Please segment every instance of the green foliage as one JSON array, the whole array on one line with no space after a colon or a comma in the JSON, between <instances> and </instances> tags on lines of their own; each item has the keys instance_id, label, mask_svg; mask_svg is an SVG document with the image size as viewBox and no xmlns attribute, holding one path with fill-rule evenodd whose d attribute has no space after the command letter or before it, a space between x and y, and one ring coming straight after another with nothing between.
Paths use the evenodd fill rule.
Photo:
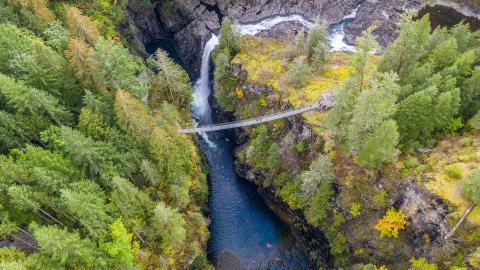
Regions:
<instances>
[{"instance_id":1,"label":"green foliage","mask_svg":"<svg viewBox=\"0 0 480 270\"><path fill-rule=\"evenodd\" d=\"M274 143L268 133L268 129L264 124L254 130L248 147L246 150L246 154L247 162L254 164L258 168L273 170L277 169L280 161L277 143Z\"/></svg>"},{"instance_id":2,"label":"green foliage","mask_svg":"<svg viewBox=\"0 0 480 270\"><path fill-rule=\"evenodd\" d=\"M300 58L295 59L291 65L287 73L287 77L291 84L296 88L300 88L306 85L307 82L311 76L311 70L310 68L303 57L298 57Z\"/></svg>"},{"instance_id":3,"label":"green foliage","mask_svg":"<svg viewBox=\"0 0 480 270\"><path fill-rule=\"evenodd\" d=\"M12 148L18 148L27 143L31 140L35 138L35 135L31 133L31 130L26 129L27 125L24 120L21 116L8 113L4 111L0 110L0 151L5 151Z\"/></svg>"},{"instance_id":4,"label":"green foliage","mask_svg":"<svg viewBox=\"0 0 480 270\"><path fill-rule=\"evenodd\" d=\"M225 110L233 111L234 107L234 102L235 88L237 84L237 80L231 73L230 60L231 62L231 55L224 50L220 50L216 52L214 58L213 56L215 67L214 73L215 89L215 93L217 100L222 108L227 109Z\"/></svg>"},{"instance_id":5,"label":"green foliage","mask_svg":"<svg viewBox=\"0 0 480 270\"><path fill-rule=\"evenodd\" d=\"M126 1L101 1L68 3L39 0L13 1L0 1L0 126L0 152L10 155L0 155L0 191L2 219L0 226L0 240L4 240L28 225L39 249L36 253L24 254L0 250L0 269L141 269L187 269L195 257L199 258L208 238L208 230L200 209L206 204L208 188L196 150L190 138L177 133L180 121L190 118L188 109L191 98L191 86L186 72L163 55L154 65L146 66L139 57L131 55L116 32L114 23L122 21ZM155 98L156 91L154 85L169 94L173 91L174 99L166 95L156 102L142 103L138 99ZM200 270L209 264L198 259ZM269 152L277 152L273 144ZM279 162L270 158L269 162Z\"/></svg>"},{"instance_id":6,"label":"green foliage","mask_svg":"<svg viewBox=\"0 0 480 270\"><path fill-rule=\"evenodd\" d=\"M81 131L86 135L91 137L95 139L103 139L106 135L106 125L103 120L102 116L98 113L88 108L83 108L80 113L78 126Z\"/></svg>"},{"instance_id":7,"label":"green foliage","mask_svg":"<svg viewBox=\"0 0 480 270\"><path fill-rule=\"evenodd\" d=\"M186 238L185 221L182 215L176 211L167 206L163 203L159 203L155 208L153 221L155 222L154 226L158 229L162 237L162 248L165 254L172 254L182 247L185 242Z\"/></svg>"},{"instance_id":8,"label":"green foliage","mask_svg":"<svg viewBox=\"0 0 480 270\"><path fill-rule=\"evenodd\" d=\"M363 143L360 147L359 156L359 162L361 165L371 169L377 168L384 164L389 163L394 161L396 157L396 149L399 139L399 134L397 130L397 123L393 120L388 120L384 122L376 129L364 139Z\"/></svg>"},{"instance_id":9,"label":"green foliage","mask_svg":"<svg viewBox=\"0 0 480 270\"><path fill-rule=\"evenodd\" d=\"M397 138L395 138L396 127L394 123L388 122L388 124L384 121L394 114L396 109L396 102L398 90L398 85L394 82L397 78L395 74L389 73L384 74L379 74L372 83L371 87L363 91L358 98L357 102L352 113L352 118L348 127L347 145L353 155L357 153L359 148L362 144L361 142L368 139L372 140L376 137L378 140L378 135L387 135L377 133L384 132L391 133L391 137L384 145L389 149L382 149L383 151L390 150L394 150ZM391 156L393 151L386 154Z\"/></svg>"},{"instance_id":10,"label":"green foliage","mask_svg":"<svg viewBox=\"0 0 480 270\"><path fill-rule=\"evenodd\" d=\"M0 93L7 101L8 106L19 113L35 116L41 116L48 120L58 124L67 123L71 120L72 116L70 112L60 104L56 98L40 90L26 86L22 81L17 81L0 73Z\"/></svg>"},{"instance_id":11,"label":"green foliage","mask_svg":"<svg viewBox=\"0 0 480 270\"><path fill-rule=\"evenodd\" d=\"M129 234L120 219L116 219L110 226L110 232L111 242L107 242L101 245L100 249L104 251L111 257L115 260L115 268L130 266L130 267L135 265L134 261L138 247L138 243L132 243L133 234Z\"/></svg>"},{"instance_id":12,"label":"green foliage","mask_svg":"<svg viewBox=\"0 0 480 270\"><path fill-rule=\"evenodd\" d=\"M226 54L231 56L235 55L238 51L240 47L240 38L238 34L236 32L231 20L227 17L224 17L221 24L220 33L219 50L222 51L226 52Z\"/></svg>"},{"instance_id":13,"label":"green foliage","mask_svg":"<svg viewBox=\"0 0 480 270\"><path fill-rule=\"evenodd\" d=\"M47 29L44 31L45 43L57 52L62 53L68 48L68 44L70 39L70 34L66 28L64 27L60 21L55 21L51 23L50 23Z\"/></svg>"},{"instance_id":14,"label":"green foliage","mask_svg":"<svg viewBox=\"0 0 480 270\"><path fill-rule=\"evenodd\" d=\"M362 204L360 203L353 203L351 206L350 213L352 216L357 217L361 215Z\"/></svg>"},{"instance_id":15,"label":"green foliage","mask_svg":"<svg viewBox=\"0 0 480 270\"><path fill-rule=\"evenodd\" d=\"M296 152L301 154L306 152L307 149L306 148L305 142L302 141L300 142L294 145L296 146L294 147Z\"/></svg>"},{"instance_id":16,"label":"green foliage","mask_svg":"<svg viewBox=\"0 0 480 270\"><path fill-rule=\"evenodd\" d=\"M399 37L390 45L389 45L379 66L379 71L384 72L393 71L401 76L407 73L410 68L414 67L414 63L428 52L428 48L427 47L431 30L430 25L429 17L425 16L421 19L416 21L412 20L413 14L406 12L402 17L398 24L400 31Z\"/></svg>"},{"instance_id":17,"label":"green foliage","mask_svg":"<svg viewBox=\"0 0 480 270\"><path fill-rule=\"evenodd\" d=\"M435 128L435 122L431 120L434 119L434 105L431 97L423 92L418 92L408 97L400 103L395 116L398 126L398 130L401 137L400 141L404 144L404 148L407 149L417 148L423 146L432 146L432 135Z\"/></svg>"},{"instance_id":18,"label":"green foliage","mask_svg":"<svg viewBox=\"0 0 480 270\"><path fill-rule=\"evenodd\" d=\"M379 189L378 192L376 192L373 198L373 201L379 206L383 208L385 208L387 207L388 199L388 194L386 190L382 188L383 189Z\"/></svg>"},{"instance_id":19,"label":"green foliage","mask_svg":"<svg viewBox=\"0 0 480 270\"><path fill-rule=\"evenodd\" d=\"M331 181L324 181L317 187L313 196L307 204L305 210L305 214L308 222L316 226L319 226L321 222L326 218L327 212L330 208L330 201L334 194L333 186Z\"/></svg>"},{"instance_id":20,"label":"green foliage","mask_svg":"<svg viewBox=\"0 0 480 270\"><path fill-rule=\"evenodd\" d=\"M310 30L309 35L308 33L307 50L307 58L309 61L313 60L315 54L317 49L323 46L324 47L328 48L328 41L327 37L328 37L327 25L324 23L316 23Z\"/></svg>"},{"instance_id":21,"label":"green foliage","mask_svg":"<svg viewBox=\"0 0 480 270\"><path fill-rule=\"evenodd\" d=\"M99 39L95 45L94 48L93 58L95 62L95 72L97 76L100 76L102 81L110 92L120 89L126 90L139 99L145 96L147 92L147 90L145 86L141 84L137 77L142 68L139 64L135 62L127 49L114 43L111 39Z\"/></svg>"},{"instance_id":22,"label":"green foliage","mask_svg":"<svg viewBox=\"0 0 480 270\"><path fill-rule=\"evenodd\" d=\"M103 257L96 248L94 243L87 239L81 239L78 233L73 233L69 232L65 229L60 229L54 226L49 226L47 227L33 228L33 235L38 244L40 251L29 258L29 263L33 269L69 269L90 268L105 269L106 263Z\"/></svg>"},{"instance_id":23,"label":"green foliage","mask_svg":"<svg viewBox=\"0 0 480 270\"><path fill-rule=\"evenodd\" d=\"M475 204L479 204L480 202L480 170L475 170L469 174L467 177L464 182L461 190L464 197L466 199L472 203Z\"/></svg>"},{"instance_id":24,"label":"green foliage","mask_svg":"<svg viewBox=\"0 0 480 270\"><path fill-rule=\"evenodd\" d=\"M437 270L438 268L438 266L437 265L432 263L428 263L425 258L421 258L417 259L413 258L409 261L411 262L411 268L410 266L409 270Z\"/></svg>"},{"instance_id":25,"label":"green foliage","mask_svg":"<svg viewBox=\"0 0 480 270\"><path fill-rule=\"evenodd\" d=\"M318 187L325 183L329 183L334 180L334 176L332 164L328 158L324 155L320 154L318 158L310 165L309 170L303 173L300 177L302 181L302 194L307 198L311 198L315 193Z\"/></svg>"},{"instance_id":26,"label":"green foliage","mask_svg":"<svg viewBox=\"0 0 480 270\"><path fill-rule=\"evenodd\" d=\"M107 232L107 226L111 221L111 219L107 212L107 207L105 203L105 196L99 186L93 182L89 181L83 181L79 182L73 183L61 191L61 204L85 229L88 234L90 234L93 239L105 239Z\"/></svg>"},{"instance_id":27,"label":"green foliage","mask_svg":"<svg viewBox=\"0 0 480 270\"><path fill-rule=\"evenodd\" d=\"M319 24L318 23L313 27L312 27L309 33L307 44L307 57L308 61L312 64L313 68L317 70L321 70L327 61L329 52L328 47L328 38L327 40L328 34L327 27L325 23Z\"/></svg>"},{"instance_id":28,"label":"green foliage","mask_svg":"<svg viewBox=\"0 0 480 270\"><path fill-rule=\"evenodd\" d=\"M156 62L154 63L154 67L157 74L153 79L151 85L151 95L150 99L153 104L165 100L182 110L188 110L192 99L192 92L191 83L188 74L177 64L170 59L165 51L159 49L156 53Z\"/></svg>"},{"instance_id":29,"label":"green foliage","mask_svg":"<svg viewBox=\"0 0 480 270\"><path fill-rule=\"evenodd\" d=\"M333 241L330 245L330 250L331 254L335 256L344 253L347 249L347 240L346 236L342 233L338 233L333 240Z\"/></svg>"},{"instance_id":30,"label":"green foliage","mask_svg":"<svg viewBox=\"0 0 480 270\"><path fill-rule=\"evenodd\" d=\"M456 166L453 166L449 168L447 172L449 177L453 179L460 179L462 176L462 171L460 167Z\"/></svg>"}]
</instances>

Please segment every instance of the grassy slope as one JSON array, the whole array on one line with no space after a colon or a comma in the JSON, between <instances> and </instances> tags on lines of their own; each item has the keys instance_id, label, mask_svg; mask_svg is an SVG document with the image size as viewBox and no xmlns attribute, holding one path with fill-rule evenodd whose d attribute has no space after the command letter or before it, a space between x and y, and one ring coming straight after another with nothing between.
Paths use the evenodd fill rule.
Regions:
<instances>
[{"instance_id":1,"label":"grassy slope","mask_svg":"<svg viewBox=\"0 0 480 270\"><path fill-rule=\"evenodd\" d=\"M241 64L248 73L248 81L256 84L265 85L270 85L280 92L283 100L291 103L294 107L298 107L315 102L322 93L335 90L348 76L352 69L347 65L350 55L341 52L332 54L327 65L323 71L315 72L304 88L296 89L289 85L286 76L290 62L288 61L293 45L293 38L278 39L249 37L243 37L241 49L232 62ZM304 115L306 119L315 126L319 126L325 113L317 112L312 112Z\"/></svg>"}]
</instances>

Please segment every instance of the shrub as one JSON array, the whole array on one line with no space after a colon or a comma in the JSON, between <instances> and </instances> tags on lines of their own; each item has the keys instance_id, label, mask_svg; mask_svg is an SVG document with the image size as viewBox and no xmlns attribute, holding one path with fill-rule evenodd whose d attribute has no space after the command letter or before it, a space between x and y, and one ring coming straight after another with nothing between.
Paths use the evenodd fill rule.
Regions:
<instances>
[{"instance_id":1,"label":"shrub","mask_svg":"<svg viewBox=\"0 0 480 270\"><path fill-rule=\"evenodd\" d=\"M399 231L405 229L405 227L408 223L406 220L406 216L402 210L398 211L391 207L383 218L379 220L375 227L375 229L381 233L381 237L389 237L398 238Z\"/></svg>"},{"instance_id":2,"label":"shrub","mask_svg":"<svg viewBox=\"0 0 480 270\"><path fill-rule=\"evenodd\" d=\"M296 88L301 88L305 86L307 82L311 75L311 71L310 67L306 63L304 58L300 57L295 60L294 61L291 65L287 73L287 77L291 84Z\"/></svg>"},{"instance_id":3,"label":"shrub","mask_svg":"<svg viewBox=\"0 0 480 270\"><path fill-rule=\"evenodd\" d=\"M374 202L379 206L383 208L385 208L387 207L388 199L388 195L385 189L381 188L378 192L377 191L373 198Z\"/></svg>"},{"instance_id":4,"label":"shrub","mask_svg":"<svg viewBox=\"0 0 480 270\"><path fill-rule=\"evenodd\" d=\"M428 263L425 258L421 258L417 259L413 258L409 261L411 262L411 268L410 266L409 270L437 270L438 268L439 267L435 264Z\"/></svg>"},{"instance_id":5,"label":"shrub","mask_svg":"<svg viewBox=\"0 0 480 270\"><path fill-rule=\"evenodd\" d=\"M446 171L448 172L448 176L453 179L460 179L462 176L462 172L461 168L455 165L451 167Z\"/></svg>"},{"instance_id":6,"label":"shrub","mask_svg":"<svg viewBox=\"0 0 480 270\"><path fill-rule=\"evenodd\" d=\"M361 204L361 203L353 203L351 207L350 214L351 212L352 216L356 217L360 216L361 212L362 205Z\"/></svg>"},{"instance_id":7,"label":"shrub","mask_svg":"<svg viewBox=\"0 0 480 270\"><path fill-rule=\"evenodd\" d=\"M305 153L306 151L306 146L304 142L303 141L298 143L295 146L295 151L298 153Z\"/></svg>"}]
</instances>

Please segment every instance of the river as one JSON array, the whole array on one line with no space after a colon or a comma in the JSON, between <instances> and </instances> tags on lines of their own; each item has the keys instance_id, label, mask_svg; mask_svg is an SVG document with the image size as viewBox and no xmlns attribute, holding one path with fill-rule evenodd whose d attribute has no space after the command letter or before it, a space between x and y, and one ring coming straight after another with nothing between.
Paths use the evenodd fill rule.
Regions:
<instances>
[{"instance_id":1,"label":"river","mask_svg":"<svg viewBox=\"0 0 480 270\"><path fill-rule=\"evenodd\" d=\"M209 202L209 215L211 219L210 231L211 235L208 245L209 260L219 269L292 269L299 270L310 269L306 257L297 247L295 240L287 227L267 206L258 193L255 185L237 177L234 170L234 163L232 150L234 145L230 142L227 134L222 132L208 134L199 134L201 147L208 160L210 193ZM211 39L207 42L203 51L201 73L200 78L195 82L192 106L192 114L198 125L205 125L212 124L212 114L209 100L212 90L210 58L211 53L219 43L218 37L212 34ZM271 17L254 24L237 25L237 31L242 35L254 35L262 31L267 30L280 23L288 21L300 22L308 29L314 24L298 15L285 16ZM344 42L344 27L355 19L357 10L353 10L343 21L329 28L329 43L331 51L355 51L353 47ZM455 16L452 22L439 21L445 17L443 13L458 15L452 9L436 6L432 8L428 7L420 11L420 15L430 13L432 17L432 26L443 25L451 25L460 21L463 17ZM477 21L467 19L473 28L478 29Z\"/></svg>"},{"instance_id":2,"label":"river","mask_svg":"<svg viewBox=\"0 0 480 270\"><path fill-rule=\"evenodd\" d=\"M210 134L200 134L201 147L208 160L210 193L209 204L209 215L211 219L210 231L211 235L208 246L209 259L220 269L293 269L297 270L308 269L307 257L296 247L295 241L286 225L267 207L257 192L255 185L237 177L234 170L234 163L232 150L233 146L225 133L217 132ZM193 116L198 125L207 125L212 123L211 107L209 103L209 97L211 93L211 75L210 56L220 40L213 33L211 39L206 43L202 57L201 75L194 85L192 109ZM268 18L256 24L238 25L236 30L242 35L252 35L271 28L279 23L287 21L296 21L302 23L306 28L310 28L313 24L297 15ZM353 50L353 48L343 42L345 21L330 29L330 46L332 51L345 50ZM355 17L355 12L346 17L347 21Z\"/></svg>"}]
</instances>

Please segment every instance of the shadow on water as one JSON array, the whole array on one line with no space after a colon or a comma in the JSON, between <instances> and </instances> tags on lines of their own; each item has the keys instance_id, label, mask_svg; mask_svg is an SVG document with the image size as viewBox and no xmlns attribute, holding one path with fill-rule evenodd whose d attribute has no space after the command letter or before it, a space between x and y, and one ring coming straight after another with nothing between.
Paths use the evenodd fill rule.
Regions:
<instances>
[{"instance_id":1,"label":"shadow on water","mask_svg":"<svg viewBox=\"0 0 480 270\"><path fill-rule=\"evenodd\" d=\"M255 185L237 177L234 170L234 163L232 150L233 146L223 133L217 133L214 139L210 135L210 143L201 142L203 150L207 157L209 164L210 199L209 203L212 222L210 228L211 236L208 247L209 259L220 269L299 269L307 269L306 257L295 247L295 242L287 227L266 205L258 193Z\"/></svg>"},{"instance_id":2,"label":"shadow on water","mask_svg":"<svg viewBox=\"0 0 480 270\"><path fill-rule=\"evenodd\" d=\"M432 30L439 26L444 27L450 27L455 25L463 21L469 24L472 30L480 30L480 20L474 17L466 16L452 8L444 6L439 5L427 6L418 12L418 19L429 13L431 22Z\"/></svg>"}]
</instances>

